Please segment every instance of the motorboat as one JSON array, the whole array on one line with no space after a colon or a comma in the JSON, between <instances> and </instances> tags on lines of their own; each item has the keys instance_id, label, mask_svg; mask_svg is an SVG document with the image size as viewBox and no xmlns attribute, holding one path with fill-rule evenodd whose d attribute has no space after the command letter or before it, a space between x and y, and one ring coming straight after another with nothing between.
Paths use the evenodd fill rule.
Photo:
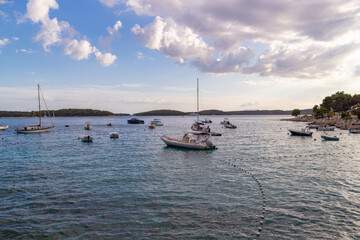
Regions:
<instances>
[{"instance_id":1,"label":"motorboat","mask_svg":"<svg viewBox=\"0 0 360 240\"><path fill-rule=\"evenodd\" d=\"M322 136L320 137L324 139L322 140L331 141L339 141L339 137L333 136L320 135Z\"/></svg>"},{"instance_id":2,"label":"motorboat","mask_svg":"<svg viewBox=\"0 0 360 240\"><path fill-rule=\"evenodd\" d=\"M128 124L144 124L144 121L137 118L133 118L126 121L128 121Z\"/></svg>"},{"instance_id":3,"label":"motorboat","mask_svg":"<svg viewBox=\"0 0 360 240\"><path fill-rule=\"evenodd\" d=\"M304 129L304 128L300 130L289 129L289 130L291 134L291 135L296 136L309 136L311 137L313 133L314 132L312 132L307 128Z\"/></svg>"},{"instance_id":4,"label":"motorboat","mask_svg":"<svg viewBox=\"0 0 360 240\"><path fill-rule=\"evenodd\" d=\"M331 127L319 126L317 129L317 131L334 131L335 129L335 127Z\"/></svg>"},{"instance_id":5,"label":"motorboat","mask_svg":"<svg viewBox=\"0 0 360 240\"><path fill-rule=\"evenodd\" d=\"M206 135L210 133L210 130L209 126L205 127L204 123L197 121L195 121L193 125L191 127L192 133L195 134L204 135L202 134Z\"/></svg>"},{"instance_id":6,"label":"motorboat","mask_svg":"<svg viewBox=\"0 0 360 240\"><path fill-rule=\"evenodd\" d=\"M38 125L34 125L26 126L22 129L15 129L16 132L20 134L36 133L40 133L49 132L53 127L54 129L54 125L45 127L43 125L42 127L41 114L40 95L42 95L43 96L40 88L40 86L38 83L38 113L39 123ZM44 103L45 101L44 96L43 98ZM51 123L52 121L50 117ZM46 106L46 103L45 104Z\"/></svg>"},{"instance_id":7,"label":"motorboat","mask_svg":"<svg viewBox=\"0 0 360 240\"><path fill-rule=\"evenodd\" d=\"M234 125L230 123L222 125L226 128L232 129L236 129L237 127Z\"/></svg>"},{"instance_id":8,"label":"motorboat","mask_svg":"<svg viewBox=\"0 0 360 240\"><path fill-rule=\"evenodd\" d=\"M155 119L151 121L150 124L154 124L156 126L163 126L163 122L162 124L161 119Z\"/></svg>"},{"instance_id":9,"label":"motorboat","mask_svg":"<svg viewBox=\"0 0 360 240\"><path fill-rule=\"evenodd\" d=\"M85 126L84 127L85 130L92 130L92 126L91 126L90 122L87 122Z\"/></svg>"},{"instance_id":10,"label":"motorboat","mask_svg":"<svg viewBox=\"0 0 360 240\"><path fill-rule=\"evenodd\" d=\"M177 147L190 149L205 150L216 149L216 146L210 141L209 137L202 138L202 136L196 135L195 134L196 139L191 137L192 132L186 132L182 138L183 139L177 139L171 138L165 135L161 137L161 140L164 141L167 146Z\"/></svg>"},{"instance_id":11,"label":"motorboat","mask_svg":"<svg viewBox=\"0 0 360 240\"><path fill-rule=\"evenodd\" d=\"M205 119L205 120L200 121L203 123L212 123L212 121L210 119L206 118Z\"/></svg>"},{"instance_id":12,"label":"motorboat","mask_svg":"<svg viewBox=\"0 0 360 240\"><path fill-rule=\"evenodd\" d=\"M8 129L8 126L6 125L0 125L0 130L4 130Z\"/></svg>"},{"instance_id":13,"label":"motorboat","mask_svg":"<svg viewBox=\"0 0 360 240\"><path fill-rule=\"evenodd\" d=\"M309 126L308 124L308 128L311 129L317 129L321 126L319 125L310 124Z\"/></svg>"},{"instance_id":14,"label":"motorboat","mask_svg":"<svg viewBox=\"0 0 360 240\"><path fill-rule=\"evenodd\" d=\"M153 123L150 123L148 127L150 129L155 129L156 127L157 126Z\"/></svg>"},{"instance_id":15,"label":"motorboat","mask_svg":"<svg viewBox=\"0 0 360 240\"><path fill-rule=\"evenodd\" d=\"M226 128L233 129L238 128L233 124L231 124L228 119L229 118L223 118L225 119L221 122L219 123L221 124Z\"/></svg>"},{"instance_id":16,"label":"motorboat","mask_svg":"<svg viewBox=\"0 0 360 240\"><path fill-rule=\"evenodd\" d=\"M229 120L227 119L229 118L223 118L225 119L221 122L220 123L220 124L225 125L226 124L230 124Z\"/></svg>"},{"instance_id":17,"label":"motorboat","mask_svg":"<svg viewBox=\"0 0 360 240\"><path fill-rule=\"evenodd\" d=\"M119 133L117 132L110 132L109 134L110 138L119 138Z\"/></svg>"},{"instance_id":18,"label":"motorboat","mask_svg":"<svg viewBox=\"0 0 360 240\"><path fill-rule=\"evenodd\" d=\"M93 138L91 136L87 135L83 135L78 138L83 142L92 142L93 140Z\"/></svg>"},{"instance_id":19,"label":"motorboat","mask_svg":"<svg viewBox=\"0 0 360 240\"><path fill-rule=\"evenodd\" d=\"M348 129L349 133L358 134L360 134L360 130L358 129L349 129L351 128Z\"/></svg>"}]
</instances>

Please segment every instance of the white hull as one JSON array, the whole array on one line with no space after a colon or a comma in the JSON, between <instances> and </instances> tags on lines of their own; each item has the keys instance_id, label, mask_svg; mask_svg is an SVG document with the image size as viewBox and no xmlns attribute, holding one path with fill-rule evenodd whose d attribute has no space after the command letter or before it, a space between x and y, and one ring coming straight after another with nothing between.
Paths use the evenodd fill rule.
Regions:
<instances>
[{"instance_id":1,"label":"white hull","mask_svg":"<svg viewBox=\"0 0 360 240\"><path fill-rule=\"evenodd\" d=\"M32 129L28 130L22 129L17 129L16 132L22 134L37 133L41 133L48 132L50 131L52 127L46 127L48 128Z\"/></svg>"},{"instance_id":2,"label":"white hull","mask_svg":"<svg viewBox=\"0 0 360 240\"><path fill-rule=\"evenodd\" d=\"M0 130L4 130L8 129L8 126L0 125Z\"/></svg>"},{"instance_id":3,"label":"white hull","mask_svg":"<svg viewBox=\"0 0 360 240\"><path fill-rule=\"evenodd\" d=\"M92 142L93 140L93 138L87 135L82 135L80 138L81 141L84 142Z\"/></svg>"},{"instance_id":4,"label":"white hull","mask_svg":"<svg viewBox=\"0 0 360 240\"><path fill-rule=\"evenodd\" d=\"M168 136L163 136L162 135L161 140L164 141L167 146L173 146L182 148L193 149L203 150L208 149L212 149L216 147L211 147L205 142L184 142L180 140L176 139L169 138Z\"/></svg>"},{"instance_id":5,"label":"white hull","mask_svg":"<svg viewBox=\"0 0 360 240\"><path fill-rule=\"evenodd\" d=\"M119 133L117 132L110 132L109 134L110 138L119 138Z\"/></svg>"}]
</instances>

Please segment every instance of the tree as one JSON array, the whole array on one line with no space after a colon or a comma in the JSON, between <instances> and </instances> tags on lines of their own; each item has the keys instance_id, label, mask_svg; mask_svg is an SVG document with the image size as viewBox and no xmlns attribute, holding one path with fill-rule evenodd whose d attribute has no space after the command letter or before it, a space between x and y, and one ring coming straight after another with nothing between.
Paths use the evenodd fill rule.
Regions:
<instances>
[{"instance_id":1,"label":"tree","mask_svg":"<svg viewBox=\"0 0 360 240\"><path fill-rule=\"evenodd\" d=\"M299 109L296 109L292 110L291 116L292 115L293 116L297 116L301 114L301 111Z\"/></svg>"}]
</instances>

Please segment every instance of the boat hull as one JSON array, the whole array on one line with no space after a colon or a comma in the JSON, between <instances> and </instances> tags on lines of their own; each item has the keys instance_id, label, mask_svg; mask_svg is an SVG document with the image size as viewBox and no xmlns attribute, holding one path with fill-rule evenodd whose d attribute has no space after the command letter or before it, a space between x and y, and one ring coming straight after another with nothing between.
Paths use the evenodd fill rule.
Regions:
<instances>
[{"instance_id":1,"label":"boat hull","mask_svg":"<svg viewBox=\"0 0 360 240\"><path fill-rule=\"evenodd\" d=\"M360 130L355 130L349 129L349 133L356 134L360 134Z\"/></svg>"},{"instance_id":2,"label":"boat hull","mask_svg":"<svg viewBox=\"0 0 360 240\"><path fill-rule=\"evenodd\" d=\"M20 134L26 134L37 133L41 133L50 132L50 131L52 127L45 127L47 128L33 129L28 130L22 129L17 129L16 132Z\"/></svg>"},{"instance_id":3,"label":"boat hull","mask_svg":"<svg viewBox=\"0 0 360 240\"><path fill-rule=\"evenodd\" d=\"M1 125L0 128L0 130L4 130L8 129L8 126Z\"/></svg>"},{"instance_id":4,"label":"boat hull","mask_svg":"<svg viewBox=\"0 0 360 240\"><path fill-rule=\"evenodd\" d=\"M302 131L292 130L289 129L289 130L291 134L291 135L296 136L307 136L311 137L313 133L314 132L306 132Z\"/></svg>"},{"instance_id":5,"label":"boat hull","mask_svg":"<svg viewBox=\"0 0 360 240\"><path fill-rule=\"evenodd\" d=\"M331 141L339 141L339 138L337 137L333 137L322 135L320 136L324 139L322 140Z\"/></svg>"}]
</instances>

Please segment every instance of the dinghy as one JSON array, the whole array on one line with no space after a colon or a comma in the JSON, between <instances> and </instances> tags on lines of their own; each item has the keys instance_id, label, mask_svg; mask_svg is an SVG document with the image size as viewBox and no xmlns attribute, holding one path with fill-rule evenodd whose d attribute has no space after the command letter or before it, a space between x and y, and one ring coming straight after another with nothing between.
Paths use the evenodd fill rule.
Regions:
<instances>
[{"instance_id":1,"label":"dinghy","mask_svg":"<svg viewBox=\"0 0 360 240\"><path fill-rule=\"evenodd\" d=\"M339 141L339 138L335 136L331 136L321 135L321 138L323 138L323 140L330 141Z\"/></svg>"},{"instance_id":2,"label":"dinghy","mask_svg":"<svg viewBox=\"0 0 360 240\"><path fill-rule=\"evenodd\" d=\"M119 133L117 132L110 132L109 134L110 138L119 138Z\"/></svg>"},{"instance_id":3,"label":"dinghy","mask_svg":"<svg viewBox=\"0 0 360 240\"><path fill-rule=\"evenodd\" d=\"M164 141L167 146L177 147L190 149L205 150L212 149L216 149L216 146L210 141L208 137L206 137L202 139L200 137L202 136L198 135L195 135L198 137L194 138L190 138L190 134L189 132L185 133L185 134L182 139L177 139L171 138L165 135L161 137L161 140Z\"/></svg>"},{"instance_id":4,"label":"dinghy","mask_svg":"<svg viewBox=\"0 0 360 240\"><path fill-rule=\"evenodd\" d=\"M93 140L93 138L88 135L83 135L79 137L82 142L92 142Z\"/></svg>"}]
</instances>

